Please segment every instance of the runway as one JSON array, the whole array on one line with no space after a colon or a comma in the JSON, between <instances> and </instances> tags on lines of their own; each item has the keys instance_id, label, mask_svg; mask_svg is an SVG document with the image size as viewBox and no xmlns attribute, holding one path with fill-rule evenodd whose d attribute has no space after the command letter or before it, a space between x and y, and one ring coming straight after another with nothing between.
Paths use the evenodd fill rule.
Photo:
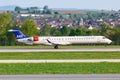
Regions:
<instances>
[{"instance_id":1,"label":"runway","mask_svg":"<svg viewBox=\"0 0 120 80\"><path fill-rule=\"evenodd\" d=\"M48 49L34 48L0 48L0 52L64 52L62 51L67 52L82 52L95 51L103 52L104 50L104 52L113 51L120 51L120 48L73 48L59 49L54 49L46 48Z\"/></svg>"},{"instance_id":2,"label":"runway","mask_svg":"<svg viewBox=\"0 0 120 80\"><path fill-rule=\"evenodd\" d=\"M49 74L47 75L0 75L0 80L120 80L120 74L67 74L69 75L63 74L58 74L60 75L57 74L53 75L55 74L51 75L53 74Z\"/></svg>"},{"instance_id":3,"label":"runway","mask_svg":"<svg viewBox=\"0 0 120 80\"><path fill-rule=\"evenodd\" d=\"M83 60L0 60L0 63L92 63L105 62L120 62L120 59L87 59L89 60L85 59Z\"/></svg>"}]
</instances>

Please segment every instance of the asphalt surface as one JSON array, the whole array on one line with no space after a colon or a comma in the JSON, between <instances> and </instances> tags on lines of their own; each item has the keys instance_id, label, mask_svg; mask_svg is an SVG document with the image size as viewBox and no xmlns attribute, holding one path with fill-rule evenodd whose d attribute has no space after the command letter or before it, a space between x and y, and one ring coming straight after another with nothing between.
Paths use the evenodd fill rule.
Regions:
<instances>
[{"instance_id":1,"label":"asphalt surface","mask_svg":"<svg viewBox=\"0 0 120 80\"><path fill-rule=\"evenodd\" d=\"M0 80L120 80L120 74L70 74L68 75L64 74L66 75L62 74L58 75L56 74L54 75L50 74L52 75L49 74L47 75L0 75Z\"/></svg>"},{"instance_id":2,"label":"asphalt surface","mask_svg":"<svg viewBox=\"0 0 120 80\"><path fill-rule=\"evenodd\" d=\"M98 62L96 63L101 62L120 62L120 59L86 59L88 60L84 59L82 60L0 60L0 63L80 63L80 62L84 63L82 62L87 63L91 63L89 62L93 63L96 62L94 63Z\"/></svg>"},{"instance_id":3,"label":"asphalt surface","mask_svg":"<svg viewBox=\"0 0 120 80\"><path fill-rule=\"evenodd\" d=\"M100 52L105 51L107 52L108 51L120 51L120 48L74 48L76 49L72 48L68 49L69 48L65 49L48 49L50 48L46 49L34 48L0 48L0 52L60 52L67 51L65 52L69 51L72 52L83 51L87 51L85 52L90 51L102 51Z\"/></svg>"}]
</instances>

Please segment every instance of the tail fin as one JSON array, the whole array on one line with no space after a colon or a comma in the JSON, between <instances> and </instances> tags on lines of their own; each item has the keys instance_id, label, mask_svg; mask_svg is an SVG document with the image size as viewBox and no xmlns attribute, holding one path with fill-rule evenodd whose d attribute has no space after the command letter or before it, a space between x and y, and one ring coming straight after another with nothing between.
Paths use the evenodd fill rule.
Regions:
<instances>
[{"instance_id":1,"label":"tail fin","mask_svg":"<svg viewBox=\"0 0 120 80\"><path fill-rule=\"evenodd\" d=\"M11 29L7 31L9 32L13 32L15 37L17 38L15 39L20 39L28 37L26 36L18 29Z\"/></svg>"}]
</instances>

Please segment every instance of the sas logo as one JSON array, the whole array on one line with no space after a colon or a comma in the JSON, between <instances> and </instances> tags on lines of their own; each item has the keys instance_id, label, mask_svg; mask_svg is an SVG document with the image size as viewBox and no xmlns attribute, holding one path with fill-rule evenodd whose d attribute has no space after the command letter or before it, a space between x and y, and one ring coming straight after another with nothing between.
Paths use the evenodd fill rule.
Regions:
<instances>
[{"instance_id":1,"label":"sas logo","mask_svg":"<svg viewBox=\"0 0 120 80\"><path fill-rule=\"evenodd\" d=\"M17 38L19 38L23 37L23 35L17 35Z\"/></svg>"}]
</instances>

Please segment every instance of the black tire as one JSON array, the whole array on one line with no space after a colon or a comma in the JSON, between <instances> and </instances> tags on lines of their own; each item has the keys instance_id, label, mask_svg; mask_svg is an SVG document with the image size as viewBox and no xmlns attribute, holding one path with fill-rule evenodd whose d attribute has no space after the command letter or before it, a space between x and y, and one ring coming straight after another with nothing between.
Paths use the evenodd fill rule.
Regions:
<instances>
[{"instance_id":1,"label":"black tire","mask_svg":"<svg viewBox=\"0 0 120 80\"><path fill-rule=\"evenodd\" d=\"M58 45L56 45L55 44L54 49L58 49Z\"/></svg>"}]
</instances>

